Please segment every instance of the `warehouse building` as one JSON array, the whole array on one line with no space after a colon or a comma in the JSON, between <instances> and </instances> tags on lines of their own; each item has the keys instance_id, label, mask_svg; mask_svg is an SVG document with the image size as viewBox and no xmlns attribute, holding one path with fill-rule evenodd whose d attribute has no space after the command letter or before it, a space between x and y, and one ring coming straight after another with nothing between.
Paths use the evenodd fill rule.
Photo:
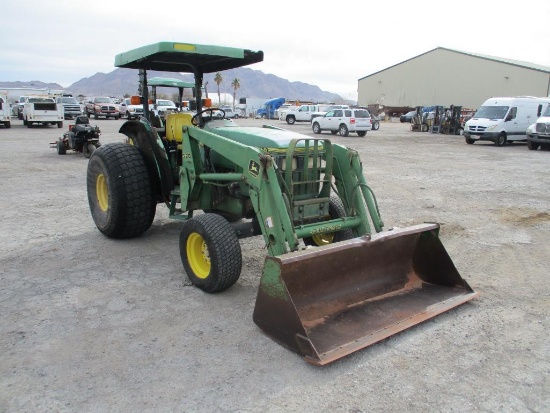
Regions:
<instances>
[{"instance_id":1,"label":"warehouse building","mask_svg":"<svg viewBox=\"0 0 550 413\"><path fill-rule=\"evenodd\" d=\"M550 96L550 67L524 62L460 51L442 47L439 47L358 80L358 105L383 108L387 112L403 112L418 106L430 106L439 105L444 106L457 105L466 108L478 108L487 98L501 96Z\"/></svg>"}]
</instances>

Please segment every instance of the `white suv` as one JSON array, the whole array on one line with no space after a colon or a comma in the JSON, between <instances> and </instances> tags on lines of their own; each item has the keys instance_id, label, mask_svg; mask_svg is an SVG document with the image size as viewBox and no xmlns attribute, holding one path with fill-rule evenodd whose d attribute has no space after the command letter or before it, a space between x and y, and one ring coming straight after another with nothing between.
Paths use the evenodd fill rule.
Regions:
<instances>
[{"instance_id":1,"label":"white suv","mask_svg":"<svg viewBox=\"0 0 550 413\"><path fill-rule=\"evenodd\" d=\"M368 131L372 129L372 120L369 112L367 109L355 108L346 108L342 109L334 109L330 110L323 116L316 117L311 120L313 132L318 135L323 131L329 131L333 134L339 133L340 136L348 136L350 132L358 133L357 136L364 137Z\"/></svg>"}]
</instances>

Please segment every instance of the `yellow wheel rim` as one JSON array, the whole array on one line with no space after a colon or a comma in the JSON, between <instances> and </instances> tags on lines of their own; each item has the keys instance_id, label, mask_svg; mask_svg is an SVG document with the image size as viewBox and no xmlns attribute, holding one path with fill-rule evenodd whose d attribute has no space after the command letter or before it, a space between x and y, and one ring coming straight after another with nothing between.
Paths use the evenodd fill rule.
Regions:
<instances>
[{"instance_id":1,"label":"yellow wheel rim","mask_svg":"<svg viewBox=\"0 0 550 413\"><path fill-rule=\"evenodd\" d=\"M188 262L192 270L197 277L201 279L206 279L210 272L211 265L209 253L207 245L202 236L197 233L192 233L189 237L187 241L186 249Z\"/></svg>"},{"instance_id":2,"label":"yellow wheel rim","mask_svg":"<svg viewBox=\"0 0 550 413\"><path fill-rule=\"evenodd\" d=\"M334 238L334 233L324 233L326 234L321 234L313 235L312 238L313 240L318 246L330 244L333 242Z\"/></svg>"},{"instance_id":3,"label":"yellow wheel rim","mask_svg":"<svg viewBox=\"0 0 550 413\"><path fill-rule=\"evenodd\" d=\"M98 174L96 181L96 193L98 200L99 208L105 213L108 209L109 204L108 195L108 188L105 176L102 174Z\"/></svg>"}]
</instances>

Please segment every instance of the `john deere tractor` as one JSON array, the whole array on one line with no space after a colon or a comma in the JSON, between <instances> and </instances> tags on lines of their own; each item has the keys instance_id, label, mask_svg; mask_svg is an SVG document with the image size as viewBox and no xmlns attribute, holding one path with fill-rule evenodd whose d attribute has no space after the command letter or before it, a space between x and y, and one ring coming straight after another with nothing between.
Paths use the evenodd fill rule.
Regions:
<instances>
[{"instance_id":1,"label":"john deere tractor","mask_svg":"<svg viewBox=\"0 0 550 413\"><path fill-rule=\"evenodd\" d=\"M263 51L163 41L120 54L115 57L115 66L139 70L143 101L147 102L147 70L194 73L197 112L172 113L167 116L162 137L148 118L124 123L119 131L127 136L127 142L105 144L92 153L87 174L88 199L93 219L101 233L113 238L129 238L138 236L151 227L158 203L166 204L171 218L183 221L178 243L184 272L194 285L208 293L221 293L237 282L241 272L240 238L261 235L267 252L253 316L255 323L274 340L301 355L310 363L324 365L374 343L472 299L477 295L461 277L438 237L439 225L435 223L384 231L376 199L363 174L361 161L355 150L320 139L267 125L260 127L242 127L220 115L224 110L205 106L200 92L204 73L217 72L263 61ZM144 112L148 117L149 111L144 102Z\"/></svg>"}]
</instances>

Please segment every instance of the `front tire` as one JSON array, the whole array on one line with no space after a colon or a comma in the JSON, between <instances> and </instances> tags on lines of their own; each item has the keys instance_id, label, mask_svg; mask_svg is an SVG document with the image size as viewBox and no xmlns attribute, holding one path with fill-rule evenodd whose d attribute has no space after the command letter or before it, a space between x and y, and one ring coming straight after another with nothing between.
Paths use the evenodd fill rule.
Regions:
<instances>
[{"instance_id":1,"label":"front tire","mask_svg":"<svg viewBox=\"0 0 550 413\"><path fill-rule=\"evenodd\" d=\"M85 143L82 149L83 149L82 151L85 157L86 158L90 158L93 152L95 151L96 147L93 143Z\"/></svg>"},{"instance_id":2,"label":"front tire","mask_svg":"<svg viewBox=\"0 0 550 413\"><path fill-rule=\"evenodd\" d=\"M179 244L182 263L189 279L194 285L206 292L213 293L224 291L233 285L239 278L242 266L242 256L239 242L236 233L226 219L216 214L206 213L185 221L181 231Z\"/></svg>"},{"instance_id":3,"label":"front tire","mask_svg":"<svg viewBox=\"0 0 550 413\"><path fill-rule=\"evenodd\" d=\"M475 143L475 140L467 137L465 137L465 141L467 144L471 144L470 145Z\"/></svg>"},{"instance_id":4,"label":"front tire","mask_svg":"<svg viewBox=\"0 0 550 413\"><path fill-rule=\"evenodd\" d=\"M307 237L303 239L305 245L318 246L326 245L346 240L353 238L353 231L350 229L346 229L338 232L314 235L311 237ZM331 196L329 202L329 213L330 219L342 218L347 216L343 203L337 196Z\"/></svg>"},{"instance_id":5,"label":"front tire","mask_svg":"<svg viewBox=\"0 0 550 413\"><path fill-rule=\"evenodd\" d=\"M316 122L314 122L312 126L312 129L315 134L320 134L321 132L321 130L320 125Z\"/></svg>"},{"instance_id":6,"label":"front tire","mask_svg":"<svg viewBox=\"0 0 550 413\"><path fill-rule=\"evenodd\" d=\"M297 121L296 120L294 116L288 116L286 120L288 124L292 125L293 124Z\"/></svg>"},{"instance_id":7,"label":"front tire","mask_svg":"<svg viewBox=\"0 0 550 413\"><path fill-rule=\"evenodd\" d=\"M61 141L58 141L56 145L58 155L65 155L66 153L66 147L64 142L60 140Z\"/></svg>"},{"instance_id":8,"label":"front tire","mask_svg":"<svg viewBox=\"0 0 550 413\"><path fill-rule=\"evenodd\" d=\"M499 147L506 145L507 141L507 139L506 134L502 133L500 133L495 142L495 145Z\"/></svg>"},{"instance_id":9,"label":"front tire","mask_svg":"<svg viewBox=\"0 0 550 413\"><path fill-rule=\"evenodd\" d=\"M156 200L153 189L153 183L148 170L146 162L140 150L134 146L118 142L102 146L93 151L88 164L87 175L87 185L88 199L92 217L98 229L105 235L112 238L127 238L139 236L151 226L156 212Z\"/></svg>"},{"instance_id":10,"label":"front tire","mask_svg":"<svg viewBox=\"0 0 550 413\"><path fill-rule=\"evenodd\" d=\"M540 145L538 143L534 142L532 142L528 140L527 142L527 146L529 150L536 150L538 149Z\"/></svg>"}]
</instances>

